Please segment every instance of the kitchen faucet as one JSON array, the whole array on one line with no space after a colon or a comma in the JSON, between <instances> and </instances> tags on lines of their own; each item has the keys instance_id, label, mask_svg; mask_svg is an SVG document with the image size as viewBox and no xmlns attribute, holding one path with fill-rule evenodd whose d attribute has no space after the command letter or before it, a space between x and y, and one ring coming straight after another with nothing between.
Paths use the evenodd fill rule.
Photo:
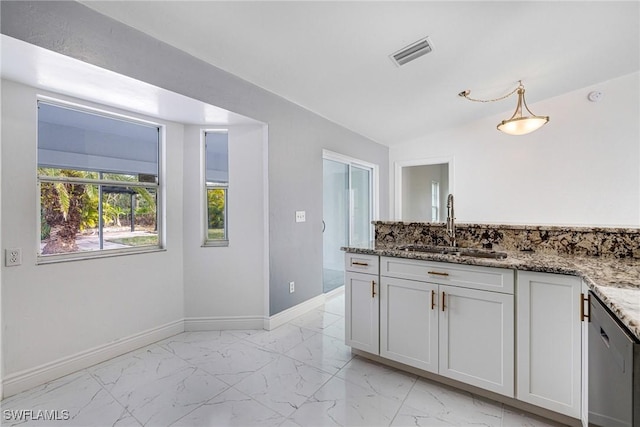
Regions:
<instances>
[{"instance_id":1,"label":"kitchen faucet","mask_svg":"<svg viewBox=\"0 0 640 427\"><path fill-rule=\"evenodd\" d=\"M449 194L447 200L447 212L446 229L447 235L449 238L449 243L451 247L457 246L456 239L455 225L454 208L454 201L453 194Z\"/></svg>"}]
</instances>

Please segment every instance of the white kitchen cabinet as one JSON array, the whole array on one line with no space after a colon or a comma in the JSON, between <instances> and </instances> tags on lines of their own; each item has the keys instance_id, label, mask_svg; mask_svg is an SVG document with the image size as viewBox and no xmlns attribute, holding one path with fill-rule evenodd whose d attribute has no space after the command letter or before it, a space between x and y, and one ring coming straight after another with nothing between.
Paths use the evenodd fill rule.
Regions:
<instances>
[{"instance_id":1,"label":"white kitchen cabinet","mask_svg":"<svg viewBox=\"0 0 640 427\"><path fill-rule=\"evenodd\" d=\"M582 364L581 356L582 338L582 330L580 313L582 281L578 277L555 274L523 271L518 271L516 296L517 316L517 399L573 417L580 419L582 398L581 390Z\"/></svg>"},{"instance_id":2,"label":"white kitchen cabinet","mask_svg":"<svg viewBox=\"0 0 640 427\"><path fill-rule=\"evenodd\" d=\"M356 272L374 275L375 276L379 276L379 256L375 255L360 254L354 253L346 253L345 258L345 270L348 272Z\"/></svg>"},{"instance_id":3,"label":"white kitchen cabinet","mask_svg":"<svg viewBox=\"0 0 640 427\"><path fill-rule=\"evenodd\" d=\"M512 270L394 258L381 257L380 332L380 355L387 358L508 396L514 397L514 307L513 292L514 274Z\"/></svg>"},{"instance_id":4,"label":"white kitchen cabinet","mask_svg":"<svg viewBox=\"0 0 640 427\"><path fill-rule=\"evenodd\" d=\"M439 285L396 278L381 277L380 300L380 356L431 372L438 373L438 318L439 314L437 302Z\"/></svg>"},{"instance_id":5,"label":"white kitchen cabinet","mask_svg":"<svg viewBox=\"0 0 640 427\"><path fill-rule=\"evenodd\" d=\"M346 345L374 354L379 354L379 288L377 267L378 263L378 256L356 255L348 253L346 257L345 288L345 341ZM364 269L366 273L359 272Z\"/></svg>"},{"instance_id":6,"label":"white kitchen cabinet","mask_svg":"<svg viewBox=\"0 0 640 427\"><path fill-rule=\"evenodd\" d=\"M439 374L447 377L510 397L514 397L514 306L513 295L495 292L490 292L445 285L440 285L439 360Z\"/></svg>"},{"instance_id":7,"label":"white kitchen cabinet","mask_svg":"<svg viewBox=\"0 0 640 427\"><path fill-rule=\"evenodd\" d=\"M588 285L583 280L581 284L581 302L582 306L581 325L581 337L582 341L581 346L582 356L581 360L582 366L582 378L581 391L582 395L581 408L581 420L583 427L588 427L588 399L589 395L588 384L588 347L589 343L588 339L589 325L591 314L591 308Z\"/></svg>"},{"instance_id":8,"label":"white kitchen cabinet","mask_svg":"<svg viewBox=\"0 0 640 427\"><path fill-rule=\"evenodd\" d=\"M514 290L514 271L510 269L468 265L442 262L417 260L389 257L381 257L380 262L380 276L394 277L412 280L459 286L474 289L513 294Z\"/></svg>"}]
</instances>

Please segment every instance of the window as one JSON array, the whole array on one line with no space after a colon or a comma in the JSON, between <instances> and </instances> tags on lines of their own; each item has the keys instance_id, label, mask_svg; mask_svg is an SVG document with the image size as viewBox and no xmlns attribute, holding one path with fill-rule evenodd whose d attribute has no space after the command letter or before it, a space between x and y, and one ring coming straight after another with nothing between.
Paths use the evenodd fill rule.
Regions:
<instances>
[{"instance_id":1,"label":"window","mask_svg":"<svg viewBox=\"0 0 640 427\"><path fill-rule=\"evenodd\" d=\"M38 173L40 222L40 261L82 257L161 248L159 205L159 167L160 127L123 118L38 101Z\"/></svg>"},{"instance_id":2,"label":"window","mask_svg":"<svg viewBox=\"0 0 640 427\"><path fill-rule=\"evenodd\" d=\"M431 220L433 222L438 222L440 214L440 183L437 181L431 181L431 213L432 211Z\"/></svg>"},{"instance_id":3,"label":"window","mask_svg":"<svg viewBox=\"0 0 640 427\"><path fill-rule=\"evenodd\" d=\"M205 233L204 241L205 246L228 246L228 184L229 178L228 155L228 130L223 130L212 130L204 132L205 194Z\"/></svg>"}]
</instances>

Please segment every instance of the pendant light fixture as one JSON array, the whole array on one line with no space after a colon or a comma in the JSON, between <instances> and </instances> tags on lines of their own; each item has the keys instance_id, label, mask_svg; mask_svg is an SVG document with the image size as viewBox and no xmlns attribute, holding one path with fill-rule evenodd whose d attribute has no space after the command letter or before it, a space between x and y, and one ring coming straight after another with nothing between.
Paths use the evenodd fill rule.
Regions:
<instances>
[{"instance_id":1,"label":"pendant light fixture","mask_svg":"<svg viewBox=\"0 0 640 427\"><path fill-rule=\"evenodd\" d=\"M508 94L495 99L484 100L469 98L470 90L461 91L458 95L474 102L492 102L504 99L516 93L518 94L518 100L516 108L511 118L502 121L497 125L497 129L510 135L524 135L533 132L541 127L549 121L549 116L537 116L530 111L526 103L524 95L525 91L524 85L519 80L519 86ZM523 112L529 113L523 117Z\"/></svg>"}]
</instances>

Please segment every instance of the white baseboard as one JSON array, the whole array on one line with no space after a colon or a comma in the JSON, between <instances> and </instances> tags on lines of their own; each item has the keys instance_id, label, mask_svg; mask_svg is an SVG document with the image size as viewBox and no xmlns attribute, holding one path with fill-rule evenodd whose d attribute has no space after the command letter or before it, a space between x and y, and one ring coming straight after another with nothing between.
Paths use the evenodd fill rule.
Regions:
<instances>
[{"instance_id":1,"label":"white baseboard","mask_svg":"<svg viewBox=\"0 0 640 427\"><path fill-rule=\"evenodd\" d=\"M184 332L184 320L180 319L155 328L150 329L100 346L29 369L9 375L3 379L3 397L7 397L21 392L69 374L86 368L169 337Z\"/></svg>"},{"instance_id":2,"label":"white baseboard","mask_svg":"<svg viewBox=\"0 0 640 427\"><path fill-rule=\"evenodd\" d=\"M325 293L325 300L327 301L333 298L341 295L345 293L344 285Z\"/></svg>"},{"instance_id":3,"label":"white baseboard","mask_svg":"<svg viewBox=\"0 0 640 427\"><path fill-rule=\"evenodd\" d=\"M253 316L202 317L181 319L97 347L32 368L9 375L1 380L0 386L1 398L10 396L78 371L185 331L229 330L248 329L261 329L272 330L322 305L327 300L339 295L344 292L344 288L340 287L326 294L322 294L310 299L270 317Z\"/></svg>"},{"instance_id":4,"label":"white baseboard","mask_svg":"<svg viewBox=\"0 0 640 427\"><path fill-rule=\"evenodd\" d=\"M326 300L326 294L322 294L298 304L274 315L264 319L264 329L268 330L272 330L288 322L293 319L314 309L322 305Z\"/></svg>"},{"instance_id":5,"label":"white baseboard","mask_svg":"<svg viewBox=\"0 0 640 427\"><path fill-rule=\"evenodd\" d=\"M233 316L221 317L217 316L215 317L208 317L186 318L184 321L184 330L187 332L199 331L222 330L255 329L263 329L264 323L264 317L260 316Z\"/></svg>"}]
</instances>

